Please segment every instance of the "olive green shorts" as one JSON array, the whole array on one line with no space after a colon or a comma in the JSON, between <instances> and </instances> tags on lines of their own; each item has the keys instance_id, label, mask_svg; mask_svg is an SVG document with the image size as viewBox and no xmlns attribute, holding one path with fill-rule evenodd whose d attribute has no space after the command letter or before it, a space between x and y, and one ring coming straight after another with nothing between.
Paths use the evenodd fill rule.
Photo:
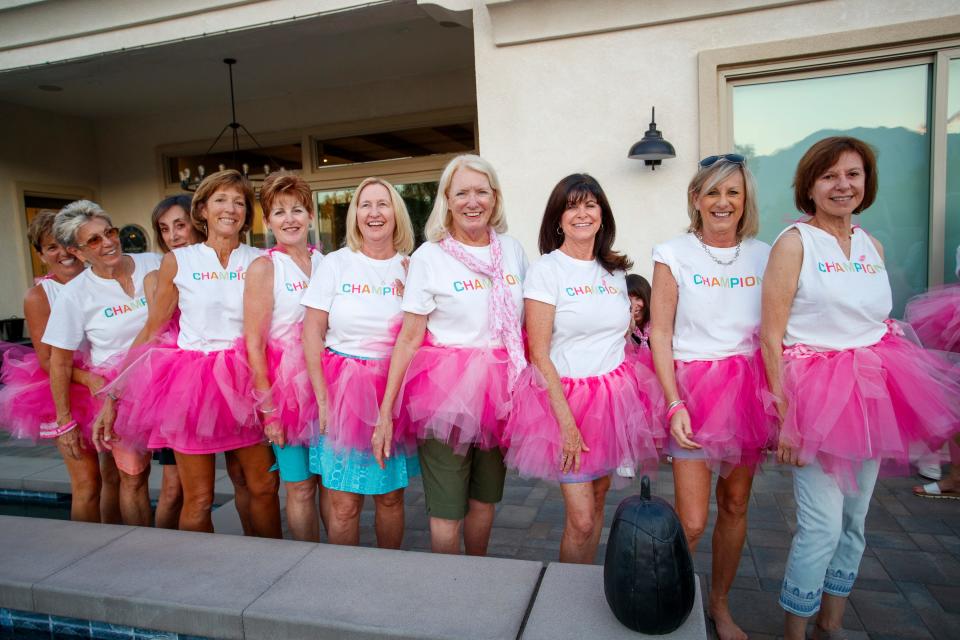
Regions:
<instances>
[{"instance_id":1,"label":"olive green shorts","mask_svg":"<svg viewBox=\"0 0 960 640\"><path fill-rule=\"evenodd\" d=\"M469 508L469 499L492 504L502 501L506 470L500 449L482 450L471 446L464 455L457 455L452 448L439 440L430 439L421 443L418 450L428 516L458 521L464 518Z\"/></svg>"}]
</instances>

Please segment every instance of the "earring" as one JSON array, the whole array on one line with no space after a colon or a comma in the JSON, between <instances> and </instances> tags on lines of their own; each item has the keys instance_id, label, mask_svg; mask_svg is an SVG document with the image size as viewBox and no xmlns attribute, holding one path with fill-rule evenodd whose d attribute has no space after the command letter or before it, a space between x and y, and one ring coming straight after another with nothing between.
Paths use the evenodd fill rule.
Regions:
<instances>
[{"instance_id":1,"label":"earring","mask_svg":"<svg viewBox=\"0 0 960 640\"><path fill-rule=\"evenodd\" d=\"M556 229L556 233L558 236L562 236L563 234L563 232L561 227L558 223L558 225Z\"/></svg>"}]
</instances>

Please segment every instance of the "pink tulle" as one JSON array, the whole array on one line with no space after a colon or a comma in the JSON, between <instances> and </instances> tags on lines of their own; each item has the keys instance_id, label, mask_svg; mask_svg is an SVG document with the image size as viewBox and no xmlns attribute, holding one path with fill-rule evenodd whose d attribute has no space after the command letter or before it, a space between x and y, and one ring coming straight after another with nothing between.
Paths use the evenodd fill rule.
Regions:
<instances>
[{"instance_id":1,"label":"pink tulle","mask_svg":"<svg viewBox=\"0 0 960 640\"><path fill-rule=\"evenodd\" d=\"M285 443L292 445L308 445L314 442L316 421L318 416L316 400L306 367L300 335L300 325L283 341L272 341L267 344L266 351L268 374L271 379L270 397L284 433Z\"/></svg>"},{"instance_id":2,"label":"pink tulle","mask_svg":"<svg viewBox=\"0 0 960 640\"><path fill-rule=\"evenodd\" d=\"M844 491L856 491L855 475L864 459L886 458L884 469L897 468L902 470L919 456L939 450L945 441L960 430L960 381L950 363L904 339L892 323L889 332L875 345L838 351L818 352L797 344L784 351L783 384L787 408L781 438L798 450L802 462L817 460L825 472L835 477Z\"/></svg>"},{"instance_id":3,"label":"pink tulle","mask_svg":"<svg viewBox=\"0 0 960 640\"><path fill-rule=\"evenodd\" d=\"M561 378L563 392L588 451L582 452L580 470L572 475L561 473L560 462L563 446L562 436L550 402L544 379L535 367L529 366L522 374L515 393L513 408L504 433L504 441L509 447L505 459L507 465L518 470L522 476L541 478L557 482L574 477L588 480L607 475L619 467L643 468L648 473L657 466L660 448L665 444L666 433L658 416L651 413L649 400L643 397L633 364L625 360L618 368L604 375L582 378Z\"/></svg>"},{"instance_id":4,"label":"pink tulle","mask_svg":"<svg viewBox=\"0 0 960 640\"><path fill-rule=\"evenodd\" d=\"M641 400L647 412L662 423L666 412L666 405L661 386L655 372L651 350L647 347L637 345L631 341L627 341L625 360L633 369L639 387ZM669 438L669 430L664 423L664 431Z\"/></svg>"},{"instance_id":5,"label":"pink tulle","mask_svg":"<svg viewBox=\"0 0 960 640\"><path fill-rule=\"evenodd\" d=\"M749 356L737 355L717 360L676 362L675 367L678 390L690 418L694 441L701 446L708 464L725 477L734 467L745 466L755 471L763 459L765 449L775 446L776 420L775 413L765 402L768 391L762 360L759 351Z\"/></svg>"},{"instance_id":6,"label":"pink tulle","mask_svg":"<svg viewBox=\"0 0 960 640\"><path fill-rule=\"evenodd\" d=\"M471 348L438 346L425 342L418 350L408 368L394 407L395 427L402 438L437 439L446 443L459 453L466 451L471 444L483 449L500 448L503 430L510 412L511 402L508 371L510 359L506 349Z\"/></svg>"},{"instance_id":7,"label":"pink tulle","mask_svg":"<svg viewBox=\"0 0 960 640\"><path fill-rule=\"evenodd\" d=\"M56 422L56 412L48 375L41 367L33 349L16 345L4 345L0 393L0 429L7 431L14 437L35 441L39 439L42 425ZM99 409L99 405L84 385L70 383L70 400L72 417L77 421L84 436L89 438L93 421Z\"/></svg>"},{"instance_id":8,"label":"pink tulle","mask_svg":"<svg viewBox=\"0 0 960 640\"><path fill-rule=\"evenodd\" d=\"M349 357L327 350L323 356L323 369L328 391L328 411L326 437L323 446L330 447L337 452L350 450L367 452L371 450L371 436L379 417L379 405L384 395L389 367L389 359L365 359ZM416 454L416 440L408 430L394 429L393 448L402 455Z\"/></svg>"},{"instance_id":9,"label":"pink tulle","mask_svg":"<svg viewBox=\"0 0 960 640\"><path fill-rule=\"evenodd\" d=\"M953 284L931 290L910 300L906 306L905 319L914 329L925 347L943 351L960 352L960 284Z\"/></svg>"},{"instance_id":10,"label":"pink tulle","mask_svg":"<svg viewBox=\"0 0 960 640\"><path fill-rule=\"evenodd\" d=\"M155 345L138 356L111 385L111 389L120 396L120 408L136 417L136 422L129 421L116 429L126 445L140 449L169 447L181 453L194 454L218 453L257 444L263 440L263 431L255 416L252 385L249 368L240 350L234 348L207 353L182 349L169 345Z\"/></svg>"}]
</instances>

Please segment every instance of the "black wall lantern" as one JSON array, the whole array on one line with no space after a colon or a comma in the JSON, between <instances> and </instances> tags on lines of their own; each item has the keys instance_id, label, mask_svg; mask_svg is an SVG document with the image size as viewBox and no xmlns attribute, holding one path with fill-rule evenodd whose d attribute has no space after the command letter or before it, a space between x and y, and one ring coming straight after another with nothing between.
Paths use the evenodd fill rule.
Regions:
<instances>
[{"instance_id":1,"label":"black wall lantern","mask_svg":"<svg viewBox=\"0 0 960 640\"><path fill-rule=\"evenodd\" d=\"M632 146L628 154L628 158L644 160L645 165L650 166L653 171L658 166L662 160L676 157L673 145L663 139L661 132L656 128L655 117L655 108L652 107L651 120L650 125L643 138Z\"/></svg>"}]
</instances>

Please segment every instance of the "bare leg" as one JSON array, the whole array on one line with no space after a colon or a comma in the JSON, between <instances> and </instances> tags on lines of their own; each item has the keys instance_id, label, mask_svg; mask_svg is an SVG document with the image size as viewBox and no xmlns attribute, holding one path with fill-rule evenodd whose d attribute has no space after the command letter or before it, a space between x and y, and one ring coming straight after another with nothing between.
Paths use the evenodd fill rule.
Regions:
<instances>
[{"instance_id":1,"label":"bare leg","mask_svg":"<svg viewBox=\"0 0 960 640\"><path fill-rule=\"evenodd\" d=\"M359 520L364 501L364 495L350 492L328 489L330 497L330 519L328 523L328 541L332 544L358 546L359 542Z\"/></svg>"},{"instance_id":2,"label":"bare leg","mask_svg":"<svg viewBox=\"0 0 960 640\"><path fill-rule=\"evenodd\" d=\"M319 476L311 475L308 479L300 482L286 482L287 491L286 506L287 521L294 539L303 541L314 542L320 541L317 499Z\"/></svg>"},{"instance_id":3,"label":"bare leg","mask_svg":"<svg viewBox=\"0 0 960 640\"><path fill-rule=\"evenodd\" d=\"M375 508L375 529L378 548L399 549L402 544L405 524L404 517L404 492L402 488L385 494L374 496Z\"/></svg>"},{"instance_id":4,"label":"bare leg","mask_svg":"<svg viewBox=\"0 0 960 640\"><path fill-rule=\"evenodd\" d=\"M463 521L464 550L467 555L478 556L485 556L486 554L495 514L496 504L482 502L471 498L469 498L469 510Z\"/></svg>"},{"instance_id":5,"label":"bare leg","mask_svg":"<svg viewBox=\"0 0 960 640\"><path fill-rule=\"evenodd\" d=\"M226 452L227 459L234 457L239 461L244 479L250 495L249 512L252 535L267 538L282 538L282 532L278 492L279 488L278 473L269 471L275 461L271 447L261 444L257 444L231 451Z\"/></svg>"},{"instance_id":6,"label":"bare leg","mask_svg":"<svg viewBox=\"0 0 960 640\"><path fill-rule=\"evenodd\" d=\"M254 535L252 522L250 516L250 493L245 480L242 469L237 459L233 456L225 454L226 465L227 471L235 490L235 505L245 537Z\"/></svg>"},{"instance_id":7,"label":"bare leg","mask_svg":"<svg viewBox=\"0 0 960 640\"><path fill-rule=\"evenodd\" d=\"M676 509L685 533L691 554L694 552L707 524L709 499L712 480L712 475L704 460L689 460L674 458L672 468L674 477Z\"/></svg>"},{"instance_id":8,"label":"bare leg","mask_svg":"<svg viewBox=\"0 0 960 640\"><path fill-rule=\"evenodd\" d=\"M69 474L72 494L71 505L71 520L87 522L101 522L101 481L100 466L97 453L89 449L81 449L81 459L72 458L57 442L58 446Z\"/></svg>"},{"instance_id":9,"label":"bare leg","mask_svg":"<svg viewBox=\"0 0 960 640\"><path fill-rule=\"evenodd\" d=\"M452 520L430 516L430 522L431 550L435 553L443 553L456 555L460 554L460 535L464 520Z\"/></svg>"},{"instance_id":10,"label":"bare leg","mask_svg":"<svg viewBox=\"0 0 960 640\"><path fill-rule=\"evenodd\" d=\"M731 472L727 478L718 478L716 492L718 508L718 514L712 542L713 555L709 611L716 625L719 640L746 640L747 636L734 621L729 609L728 594L737 572L746 535L748 503L753 479L749 469L740 466Z\"/></svg>"},{"instance_id":11,"label":"bare leg","mask_svg":"<svg viewBox=\"0 0 960 640\"><path fill-rule=\"evenodd\" d=\"M816 618L813 636L814 640L823 636L823 632L828 632L836 631L842 628L842 621L847 601L848 598L826 593L822 594L821 607Z\"/></svg>"},{"instance_id":12,"label":"bare leg","mask_svg":"<svg viewBox=\"0 0 960 640\"><path fill-rule=\"evenodd\" d=\"M806 629L809 618L786 612L785 615L785 625L784 640L806 640Z\"/></svg>"},{"instance_id":13,"label":"bare leg","mask_svg":"<svg viewBox=\"0 0 960 640\"><path fill-rule=\"evenodd\" d=\"M119 501L120 485L120 476L111 453L100 454L100 474L102 481L101 489L99 494L100 506L100 521L106 524L121 524L122 520Z\"/></svg>"},{"instance_id":14,"label":"bare leg","mask_svg":"<svg viewBox=\"0 0 960 640\"><path fill-rule=\"evenodd\" d=\"M151 466L147 464L145 470L137 474L129 474L119 469L120 479L120 507L124 524L135 526L151 526L152 514L149 496L148 481Z\"/></svg>"},{"instance_id":15,"label":"bare leg","mask_svg":"<svg viewBox=\"0 0 960 640\"><path fill-rule=\"evenodd\" d=\"M183 504L180 515L179 528L186 531L214 532L211 516L214 492L215 464L215 458L213 454L186 454L175 452L176 459L183 490Z\"/></svg>"},{"instance_id":16,"label":"bare leg","mask_svg":"<svg viewBox=\"0 0 960 640\"><path fill-rule=\"evenodd\" d=\"M162 465L162 484L155 515L155 523L157 528L176 529L178 525L183 499L183 495L177 465Z\"/></svg>"},{"instance_id":17,"label":"bare leg","mask_svg":"<svg viewBox=\"0 0 960 640\"><path fill-rule=\"evenodd\" d=\"M332 508L331 503L330 490L323 486L321 477L317 477L318 483L320 511L319 510L320 520L324 530L329 538L329 523L331 519L331 512Z\"/></svg>"}]
</instances>

